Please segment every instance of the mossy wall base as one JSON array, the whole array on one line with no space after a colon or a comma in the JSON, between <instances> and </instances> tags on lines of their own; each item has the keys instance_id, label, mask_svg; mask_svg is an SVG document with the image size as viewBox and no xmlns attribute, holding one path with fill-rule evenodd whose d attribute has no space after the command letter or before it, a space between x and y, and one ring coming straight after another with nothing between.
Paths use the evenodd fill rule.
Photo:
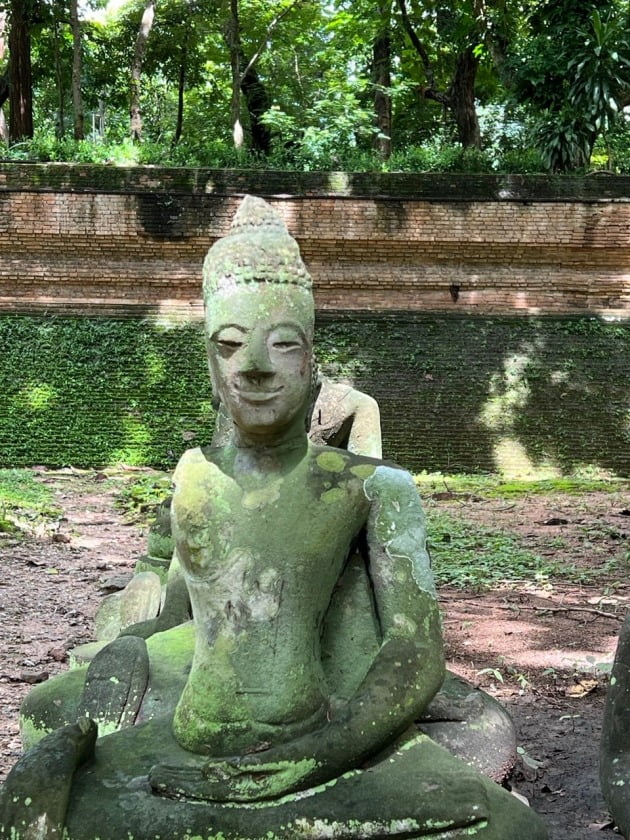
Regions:
<instances>
[{"instance_id":1,"label":"mossy wall base","mask_svg":"<svg viewBox=\"0 0 630 840\"><path fill-rule=\"evenodd\" d=\"M320 364L331 376L348 380L377 399L381 407L385 456L413 471L483 472L501 470L509 474L525 474L531 469L563 473L593 468L624 476L630 475L630 330L628 323L609 323L593 318L486 318L413 314L321 314L315 343ZM185 448L209 441L214 421L202 330L199 323L167 328L149 322L107 319L37 317L10 315L0 319L0 466L58 465L101 466L118 462L172 468Z\"/></svg>"}]
</instances>

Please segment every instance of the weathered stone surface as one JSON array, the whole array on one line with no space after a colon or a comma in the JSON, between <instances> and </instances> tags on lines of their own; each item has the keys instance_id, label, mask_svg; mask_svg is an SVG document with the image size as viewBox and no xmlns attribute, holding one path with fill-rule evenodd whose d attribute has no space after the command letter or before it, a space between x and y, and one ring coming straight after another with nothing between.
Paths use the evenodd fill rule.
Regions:
<instances>
[{"instance_id":1,"label":"weathered stone surface","mask_svg":"<svg viewBox=\"0 0 630 840\"><path fill-rule=\"evenodd\" d=\"M600 780L603 793L613 819L625 838L630 837L630 611L626 616L620 634L609 686L602 732L600 759Z\"/></svg>"},{"instance_id":2,"label":"weathered stone surface","mask_svg":"<svg viewBox=\"0 0 630 840\"><path fill-rule=\"evenodd\" d=\"M160 608L162 593L162 585L159 575L152 571L145 571L135 575L124 591L120 610L121 628L137 622L148 620L157 616Z\"/></svg>"},{"instance_id":3,"label":"weathered stone surface","mask_svg":"<svg viewBox=\"0 0 630 840\"><path fill-rule=\"evenodd\" d=\"M28 752L11 771L5 783L0 789L0 837L33 840L62 837L72 780L75 770L92 757L98 729L93 721L84 718L76 723L56 730L48 735L32 750ZM91 837L95 837L95 829L91 827Z\"/></svg>"},{"instance_id":4,"label":"weathered stone surface","mask_svg":"<svg viewBox=\"0 0 630 840\"><path fill-rule=\"evenodd\" d=\"M118 636L121 626L121 603L122 597L120 592L114 592L104 598L101 603L95 617L94 632L95 639L108 642L113 640Z\"/></svg>"},{"instance_id":5,"label":"weathered stone surface","mask_svg":"<svg viewBox=\"0 0 630 840\"><path fill-rule=\"evenodd\" d=\"M87 671L82 698L76 715L80 718L89 718L97 723L100 736L134 725L148 684L149 676L149 660L144 640L137 637L130 636L117 639L106 646L94 657Z\"/></svg>"}]
</instances>

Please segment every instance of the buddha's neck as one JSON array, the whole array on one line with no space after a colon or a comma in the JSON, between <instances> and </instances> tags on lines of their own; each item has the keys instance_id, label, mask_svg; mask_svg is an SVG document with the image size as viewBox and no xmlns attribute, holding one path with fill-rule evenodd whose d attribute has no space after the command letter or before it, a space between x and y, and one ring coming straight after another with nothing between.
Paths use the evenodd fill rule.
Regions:
<instances>
[{"instance_id":1,"label":"buddha's neck","mask_svg":"<svg viewBox=\"0 0 630 840\"><path fill-rule=\"evenodd\" d=\"M240 429L234 428L232 444L235 450L234 468L239 473L264 474L270 474L288 471L305 456L308 446L308 438L306 433L303 429L291 434L282 434L275 436L267 435L263 438L248 434L244 434Z\"/></svg>"}]
</instances>

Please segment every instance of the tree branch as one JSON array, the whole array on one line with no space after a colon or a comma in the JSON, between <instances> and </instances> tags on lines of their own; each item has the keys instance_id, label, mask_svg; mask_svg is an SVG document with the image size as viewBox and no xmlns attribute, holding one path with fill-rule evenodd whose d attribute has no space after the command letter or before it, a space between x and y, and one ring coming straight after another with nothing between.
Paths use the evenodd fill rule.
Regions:
<instances>
[{"instance_id":1,"label":"tree branch","mask_svg":"<svg viewBox=\"0 0 630 840\"><path fill-rule=\"evenodd\" d=\"M439 91L429 87L425 87L419 86L418 90L424 98L437 102L445 106L450 107L452 103L449 94Z\"/></svg>"},{"instance_id":2,"label":"tree branch","mask_svg":"<svg viewBox=\"0 0 630 840\"><path fill-rule=\"evenodd\" d=\"M517 615L522 610L527 610L539 613L550 613L554 614L561 613L582 613L615 620L620 621L624 620L624 615L622 615L590 607L575 604L571 605L560 605L550 604L540 605L522 604L499 604L493 605L498 609L510 611ZM453 602L457 604L462 604L470 601L470 597L463 599L457 595L449 597L448 594L440 593L440 600ZM479 598L484 597L481 594Z\"/></svg>"},{"instance_id":3,"label":"tree branch","mask_svg":"<svg viewBox=\"0 0 630 840\"><path fill-rule=\"evenodd\" d=\"M240 76L241 83L258 60L264 49L267 41L269 37L278 24L295 6L300 4L303 0L293 0L293 2L289 5L271 21L261 42L259 47L252 56Z\"/></svg>"},{"instance_id":4,"label":"tree branch","mask_svg":"<svg viewBox=\"0 0 630 840\"><path fill-rule=\"evenodd\" d=\"M410 21L406 4L406 0L398 0L398 5L400 9L404 27L411 42L421 59L427 80L427 91L433 91L437 94L435 90L435 80L432 65L427 51L417 35ZM424 92L425 98L436 98L432 96L429 96Z\"/></svg>"}]
</instances>

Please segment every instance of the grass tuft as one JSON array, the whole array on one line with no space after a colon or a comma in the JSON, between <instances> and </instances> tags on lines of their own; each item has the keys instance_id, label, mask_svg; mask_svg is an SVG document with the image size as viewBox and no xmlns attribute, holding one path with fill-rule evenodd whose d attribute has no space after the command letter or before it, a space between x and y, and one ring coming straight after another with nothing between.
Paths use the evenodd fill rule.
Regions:
<instances>
[{"instance_id":1,"label":"grass tuft","mask_svg":"<svg viewBox=\"0 0 630 840\"><path fill-rule=\"evenodd\" d=\"M61 515L61 509L54 503L53 490L39 482L31 471L27 469L0 469L0 533L12 533L31 530L43 521L56 519Z\"/></svg>"}]
</instances>

